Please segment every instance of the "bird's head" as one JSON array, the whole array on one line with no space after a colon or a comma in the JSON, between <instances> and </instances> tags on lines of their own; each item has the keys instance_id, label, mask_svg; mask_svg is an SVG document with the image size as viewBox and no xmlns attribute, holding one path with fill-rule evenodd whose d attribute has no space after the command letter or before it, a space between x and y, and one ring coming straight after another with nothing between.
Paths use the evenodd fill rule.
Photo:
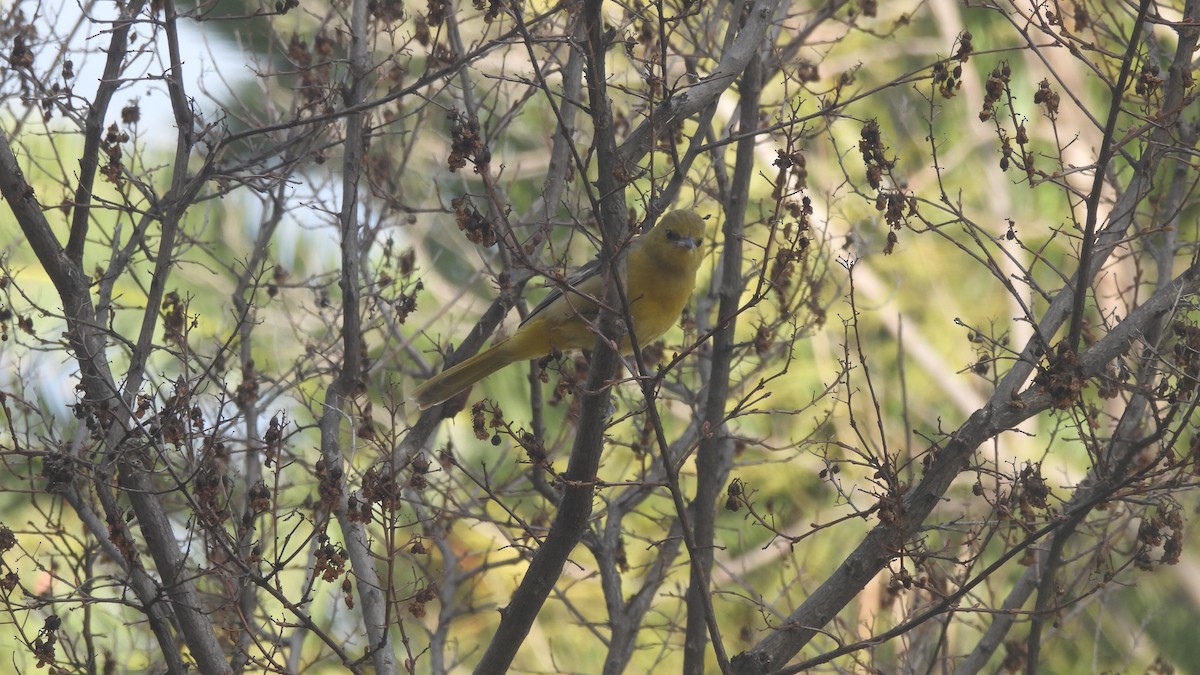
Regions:
<instances>
[{"instance_id":1,"label":"bird's head","mask_svg":"<svg viewBox=\"0 0 1200 675\"><path fill-rule=\"evenodd\" d=\"M683 210L677 210L665 214L651 232L649 236L657 235L670 246L691 250L698 250L702 242L705 231L705 224L702 218L693 211Z\"/></svg>"}]
</instances>

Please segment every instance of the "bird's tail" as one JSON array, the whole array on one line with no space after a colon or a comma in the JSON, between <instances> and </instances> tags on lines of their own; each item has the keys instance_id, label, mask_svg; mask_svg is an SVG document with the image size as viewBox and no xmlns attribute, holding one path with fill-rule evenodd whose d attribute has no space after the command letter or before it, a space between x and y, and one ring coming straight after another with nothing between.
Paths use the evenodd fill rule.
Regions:
<instances>
[{"instance_id":1,"label":"bird's tail","mask_svg":"<svg viewBox=\"0 0 1200 675\"><path fill-rule=\"evenodd\" d=\"M473 356L433 377L413 390L411 397L419 406L423 410L443 402L459 393L500 369L520 359L520 355L513 354L509 344L510 340L505 340L490 348Z\"/></svg>"}]
</instances>

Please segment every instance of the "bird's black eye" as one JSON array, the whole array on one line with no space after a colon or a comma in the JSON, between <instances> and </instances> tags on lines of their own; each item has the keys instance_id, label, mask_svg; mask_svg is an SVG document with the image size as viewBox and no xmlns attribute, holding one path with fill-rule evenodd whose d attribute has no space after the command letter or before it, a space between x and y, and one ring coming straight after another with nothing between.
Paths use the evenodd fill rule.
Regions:
<instances>
[{"instance_id":1,"label":"bird's black eye","mask_svg":"<svg viewBox=\"0 0 1200 675\"><path fill-rule=\"evenodd\" d=\"M674 241L680 238L679 234L672 230L667 230L666 236L669 241Z\"/></svg>"}]
</instances>

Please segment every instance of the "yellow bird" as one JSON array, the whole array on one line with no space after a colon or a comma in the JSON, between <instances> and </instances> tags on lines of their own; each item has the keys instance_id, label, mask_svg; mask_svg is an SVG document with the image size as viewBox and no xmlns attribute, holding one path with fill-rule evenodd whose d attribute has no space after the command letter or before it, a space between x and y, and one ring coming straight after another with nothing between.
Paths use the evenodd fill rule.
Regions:
<instances>
[{"instance_id":1,"label":"yellow bird","mask_svg":"<svg viewBox=\"0 0 1200 675\"><path fill-rule=\"evenodd\" d=\"M555 291L534 309L513 335L437 375L416 388L411 396L422 410L443 402L507 365L542 357L556 350L585 349L594 346L596 334L591 327L599 313L595 298L601 297L603 279L597 264L581 268L579 278L570 282L567 294ZM704 221L694 212L681 210L666 214L655 227L634 240L629 249L625 287L636 336L640 344L647 344L664 334L679 318L694 289L696 275L703 256L701 244L705 229ZM620 345L624 354L632 350L627 335Z\"/></svg>"}]
</instances>

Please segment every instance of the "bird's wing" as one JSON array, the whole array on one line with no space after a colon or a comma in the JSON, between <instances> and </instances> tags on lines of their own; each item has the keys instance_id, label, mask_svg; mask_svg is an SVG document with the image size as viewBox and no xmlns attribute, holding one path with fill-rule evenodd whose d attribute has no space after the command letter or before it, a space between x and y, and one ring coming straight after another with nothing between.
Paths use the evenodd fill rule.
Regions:
<instances>
[{"instance_id":1,"label":"bird's wing","mask_svg":"<svg viewBox=\"0 0 1200 675\"><path fill-rule=\"evenodd\" d=\"M600 290L601 278L601 259L596 258L577 269L561 283L557 285L539 302L522 322L522 326L564 296L563 289L570 289L573 295L594 296Z\"/></svg>"}]
</instances>

